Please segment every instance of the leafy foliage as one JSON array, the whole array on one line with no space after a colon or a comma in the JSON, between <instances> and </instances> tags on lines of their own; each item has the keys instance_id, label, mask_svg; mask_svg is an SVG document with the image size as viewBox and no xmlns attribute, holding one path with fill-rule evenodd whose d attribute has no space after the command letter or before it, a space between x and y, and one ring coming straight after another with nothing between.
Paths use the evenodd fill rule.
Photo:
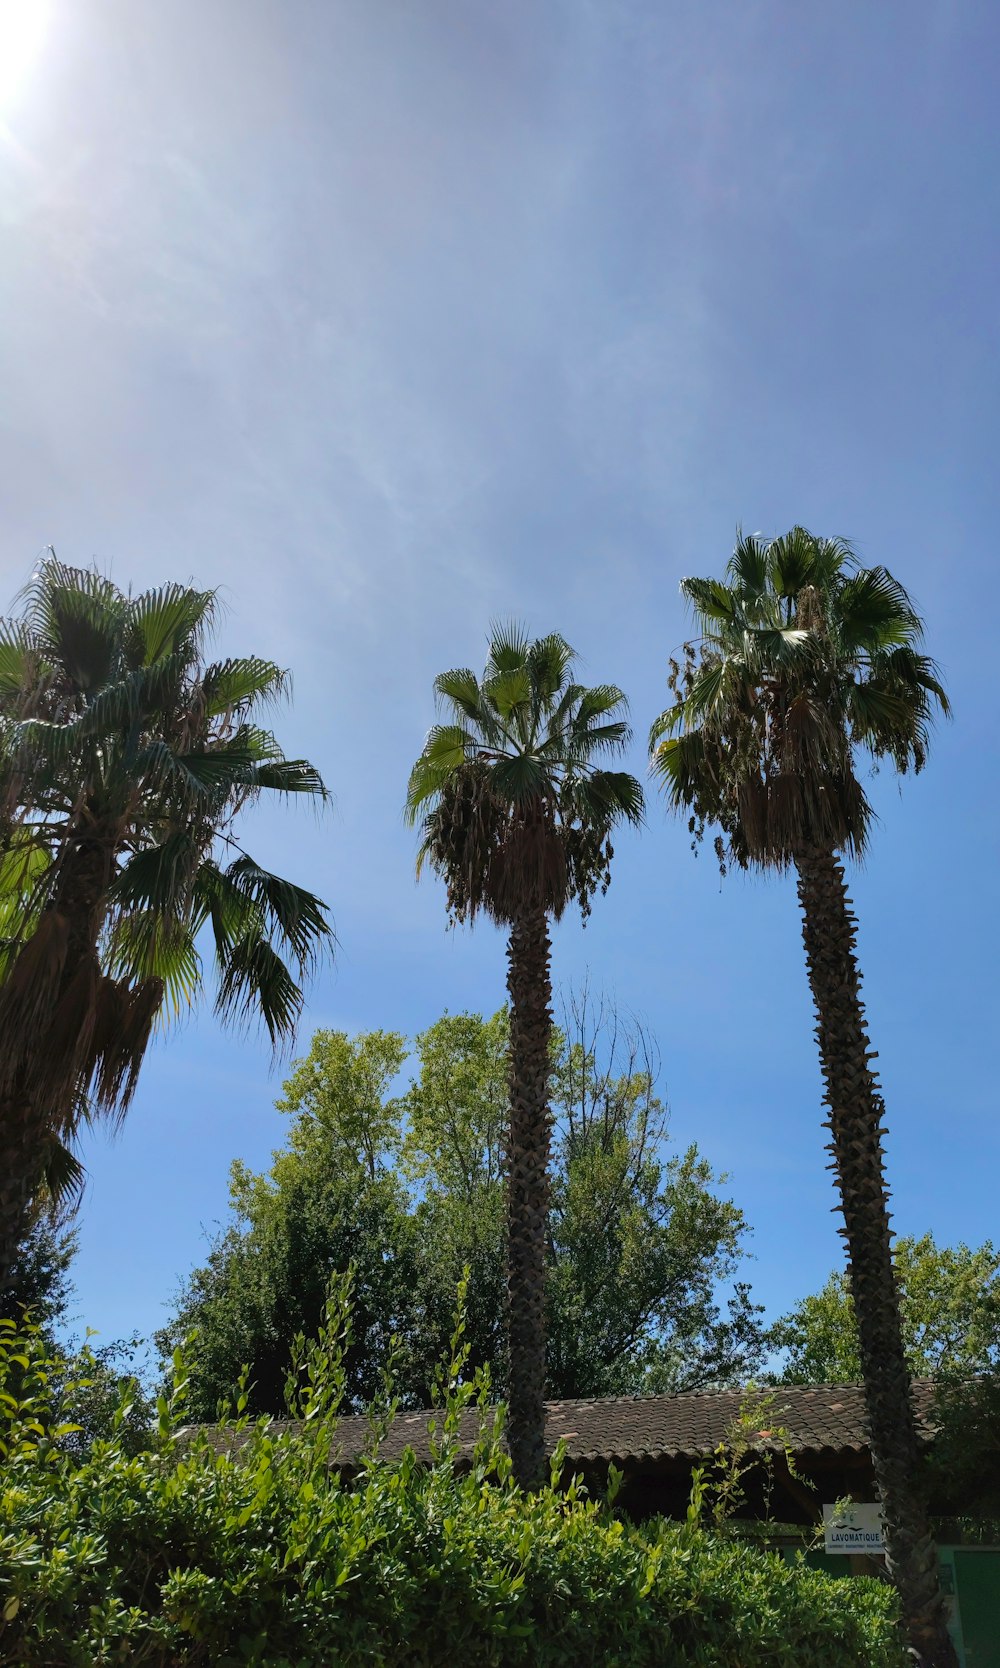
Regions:
<instances>
[{"instance_id":1,"label":"leafy foliage","mask_svg":"<svg viewBox=\"0 0 1000 1668\"><path fill-rule=\"evenodd\" d=\"M132 1361L142 1341L136 1337L96 1346L90 1333L83 1345L56 1344L56 1337L66 1339L71 1321L70 1311L74 1290L69 1270L77 1249L77 1232L68 1222L68 1212L40 1210L13 1263L7 1295L16 1324L21 1329L26 1360L13 1364L9 1353L5 1358L8 1376L14 1366L29 1375L35 1361L58 1361L58 1370L47 1378L47 1406L55 1422L63 1425L60 1447L82 1456L93 1442L118 1430L123 1444L133 1450L147 1445L153 1402L132 1369ZM124 1416L118 1419L118 1409L124 1395L128 1405Z\"/></svg>"},{"instance_id":2,"label":"leafy foliage","mask_svg":"<svg viewBox=\"0 0 1000 1668\"><path fill-rule=\"evenodd\" d=\"M19 1247L11 1272L6 1295L11 1314L18 1316L27 1310L36 1324L48 1329L65 1324L72 1291L69 1269L77 1248L77 1233L62 1216L52 1217L46 1212L39 1212Z\"/></svg>"},{"instance_id":3,"label":"leafy foliage","mask_svg":"<svg viewBox=\"0 0 1000 1668\"><path fill-rule=\"evenodd\" d=\"M919 1237L903 1236L894 1242L893 1252L906 1354L911 1373L919 1377L946 1375L964 1379L1000 1368L1000 1254L989 1241L977 1249L961 1244L953 1248L939 1247L929 1233ZM788 1352L782 1376L786 1382L819 1384L859 1382L861 1375L854 1310L847 1273L834 1271L819 1292L803 1299L773 1328L773 1344Z\"/></svg>"},{"instance_id":4,"label":"leafy foliage","mask_svg":"<svg viewBox=\"0 0 1000 1668\"><path fill-rule=\"evenodd\" d=\"M194 1326L199 1332L190 1357L192 1409L209 1420L246 1360L251 1365L251 1407L278 1413L294 1334L315 1332L330 1271L355 1265L353 1341L344 1358L348 1399L360 1405L375 1392L396 1335L396 1382L407 1405L427 1405L434 1369L450 1329L456 1281L469 1265L467 1332L473 1366L487 1366L501 1390L508 1380L503 1332L504 1230L502 1159L508 1022L505 1010L491 1017L446 1015L417 1039L412 1081L402 1094L392 1093L408 1056L406 1040L393 1033L316 1033L308 1056L296 1064L279 1104L295 1121L267 1176L232 1168L232 1199L236 1220L192 1277L160 1342L167 1354ZM580 1001L557 1042L553 1083L558 1131L549 1241L549 1394L570 1397L695 1386L746 1377L758 1367L764 1347L758 1312L742 1286L725 1306L716 1294L736 1269L747 1227L738 1208L717 1193L718 1180L696 1151L667 1155L665 1111L655 1092L655 1051L641 1031Z\"/></svg>"},{"instance_id":5,"label":"leafy foliage","mask_svg":"<svg viewBox=\"0 0 1000 1668\"><path fill-rule=\"evenodd\" d=\"M0 1436L7 1454L0 1497L0 1662L44 1668L56 1661L77 1668L126 1660L161 1668L232 1663L262 1668L463 1663L480 1668L623 1668L671 1662L672 1668L730 1668L736 1657L747 1668L897 1668L903 1662L889 1591L872 1581L841 1582L732 1541L717 1541L694 1522L628 1528L573 1485L524 1494L513 1484L498 1425L485 1414L486 1381L462 1384L465 1360L459 1327L442 1383L432 1466L417 1466L411 1449L396 1466L379 1462L376 1416L371 1455L357 1483L346 1487L332 1467L345 1326L336 1310L301 1363L292 1405L300 1421L292 1427L249 1422L242 1390L218 1440L178 1429L184 1406L185 1362L179 1352L171 1391L161 1399L159 1440L152 1450L130 1455L115 1431L81 1460L62 1451L46 1405L45 1379L59 1375L59 1363L38 1359L22 1399L0 1404ZM469 1465L460 1463L455 1441L460 1413L472 1400L480 1406L480 1437ZM25 1340L0 1331L0 1362L24 1351Z\"/></svg>"}]
</instances>

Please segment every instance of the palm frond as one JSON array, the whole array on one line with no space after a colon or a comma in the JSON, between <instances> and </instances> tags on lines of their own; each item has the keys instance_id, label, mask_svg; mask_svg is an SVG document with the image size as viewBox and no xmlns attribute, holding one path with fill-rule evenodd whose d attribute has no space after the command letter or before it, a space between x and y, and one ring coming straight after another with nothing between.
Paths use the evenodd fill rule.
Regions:
<instances>
[{"instance_id":1,"label":"palm frond","mask_svg":"<svg viewBox=\"0 0 1000 1668\"><path fill-rule=\"evenodd\" d=\"M229 1023L246 1026L258 1017L263 1021L275 1050L290 1041L294 1034L303 999L302 991L282 959L263 936L248 936L235 944L229 952L222 972L216 1006L220 1018Z\"/></svg>"},{"instance_id":2,"label":"palm frond","mask_svg":"<svg viewBox=\"0 0 1000 1668\"><path fill-rule=\"evenodd\" d=\"M483 700L479 681L469 668L455 668L438 675L434 683L435 694L439 702L446 704L459 719L464 717L474 722L479 722L483 713Z\"/></svg>"},{"instance_id":3,"label":"palm frond","mask_svg":"<svg viewBox=\"0 0 1000 1668\"><path fill-rule=\"evenodd\" d=\"M706 784L706 765L707 761L705 739L701 731L694 730L678 735L664 735L657 743L651 755L651 770L666 788L673 805L690 807L704 791Z\"/></svg>"},{"instance_id":4,"label":"palm frond","mask_svg":"<svg viewBox=\"0 0 1000 1668\"><path fill-rule=\"evenodd\" d=\"M587 687L570 680L565 683L557 701L547 719L549 738L563 733L587 692Z\"/></svg>"},{"instance_id":5,"label":"palm frond","mask_svg":"<svg viewBox=\"0 0 1000 1668\"><path fill-rule=\"evenodd\" d=\"M184 804L191 808L198 806L208 807L222 782L227 786L232 782L233 772L218 765L202 767L203 753L179 753L165 740L156 737L136 755L133 768L136 777L146 790L177 806ZM252 761L244 759L242 777L250 770Z\"/></svg>"},{"instance_id":6,"label":"palm frond","mask_svg":"<svg viewBox=\"0 0 1000 1668\"><path fill-rule=\"evenodd\" d=\"M202 591L174 582L141 594L131 600L128 610L126 653L131 664L148 667L183 650L192 658L197 655L206 630L214 624L218 594L213 591Z\"/></svg>"},{"instance_id":7,"label":"palm frond","mask_svg":"<svg viewBox=\"0 0 1000 1668\"><path fill-rule=\"evenodd\" d=\"M896 735L910 727L912 706L901 691L883 683L869 681L852 683L848 695L848 711L853 733L858 740L865 742L873 741L877 747L881 745L881 738Z\"/></svg>"},{"instance_id":8,"label":"palm frond","mask_svg":"<svg viewBox=\"0 0 1000 1668\"><path fill-rule=\"evenodd\" d=\"M280 759L269 760L252 768L249 784L256 789L271 791L286 796L303 794L312 796L324 801L330 797L330 792L318 770L308 761L301 759Z\"/></svg>"},{"instance_id":9,"label":"palm frond","mask_svg":"<svg viewBox=\"0 0 1000 1668\"><path fill-rule=\"evenodd\" d=\"M175 1018L194 1004L202 985L202 966L191 921L147 909L131 911L118 917L109 929L105 965L113 977L132 986L154 977L162 981L165 997Z\"/></svg>"},{"instance_id":10,"label":"palm frond","mask_svg":"<svg viewBox=\"0 0 1000 1668\"><path fill-rule=\"evenodd\" d=\"M428 802L438 794L450 775L469 760L475 750L475 739L469 730L456 725L434 727L428 734L423 750L410 773L404 814L411 825L415 822Z\"/></svg>"},{"instance_id":11,"label":"palm frond","mask_svg":"<svg viewBox=\"0 0 1000 1668\"><path fill-rule=\"evenodd\" d=\"M210 924L215 944L217 968L223 969L235 943L248 936L262 934L265 924L261 909L247 893L236 886L229 876L210 858L200 864L194 881L192 926L197 932L206 922Z\"/></svg>"},{"instance_id":12,"label":"palm frond","mask_svg":"<svg viewBox=\"0 0 1000 1668\"><path fill-rule=\"evenodd\" d=\"M206 668L201 681L201 695L206 716L212 718L225 714L245 715L258 704L276 702L289 692L290 674L274 663L257 657L245 657L213 663Z\"/></svg>"},{"instance_id":13,"label":"palm frond","mask_svg":"<svg viewBox=\"0 0 1000 1668\"><path fill-rule=\"evenodd\" d=\"M120 644L125 611L124 600L113 584L93 571L68 567L52 555L44 559L22 594L26 604L22 618L27 627L77 690L84 692L100 687L110 676Z\"/></svg>"},{"instance_id":14,"label":"palm frond","mask_svg":"<svg viewBox=\"0 0 1000 1668\"><path fill-rule=\"evenodd\" d=\"M488 644L487 675L516 670L525 664L530 641L527 631L523 625L516 621L496 622L491 625Z\"/></svg>"},{"instance_id":15,"label":"palm frond","mask_svg":"<svg viewBox=\"0 0 1000 1668\"><path fill-rule=\"evenodd\" d=\"M776 596L782 599L794 600L805 587L814 581L815 570L816 542L803 527L795 527L786 534L772 540L768 548L768 570L769 582Z\"/></svg>"},{"instance_id":16,"label":"palm frond","mask_svg":"<svg viewBox=\"0 0 1000 1668\"><path fill-rule=\"evenodd\" d=\"M628 707L627 699L621 689L614 685L604 684L581 690L575 706L574 721L574 729L588 726L596 719L612 713L626 711Z\"/></svg>"},{"instance_id":17,"label":"palm frond","mask_svg":"<svg viewBox=\"0 0 1000 1668\"><path fill-rule=\"evenodd\" d=\"M749 599L759 598L766 590L768 573L767 548L755 535L745 536L740 533L732 556L727 566L727 576L733 588Z\"/></svg>"},{"instance_id":18,"label":"palm frond","mask_svg":"<svg viewBox=\"0 0 1000 1668\"><path fill-rule=\"evenodd\" d=\"M40 659L38 650L25 630L18 622L0 620L0 698L21 695L37 680Z\"/></svg>"},{"instance_id":19,"label":"palm frond","mask_svg":"<svg viewBox=\"0 0 1000 1668\"><path fill-rule=\"evenodd\" d=\"M59 723L36 718L30 718L10 725L6 733L4 751L16 769L32 772L35 780L57 779L73 759L79 747L80 735L76 722Z\"/></svg>"},{"instance_id":20,"label":"palm frond","mask_svg":"<svg viewBox=\"0 0 1000 1668\"><path fill-rule=\"evenodd\" d=\"M64 1217L74 1212L80 1204L86 1184L87 1174L82 1162L65 1141L52 1136L47 1147L39 1186L44 1193L47 1209Z\"/></svg>"},{"instance_id":21,"label":"palm frond","mask_svg":"<svg viewBox=\"0 0 1000 1668\"><path fill-rule=\"evenodd\" d=\"M932 658L917 651L910 645L893 646L882 655L870 657L871 678L891 682L906 690L912 700L932 697L943 716L951 716L950 702L941 680L940 668Z\"/></svg>"},{"instance_id":22,"label":"palm frond","mask_svg":"<svg viewBox=\"0 0 1000 1668\"><path fill-rule=\"evenodd\" d=\"M508 720L517 707L527 707L532 695L532 682L528 668L523 666L498 672L483 680L482 695L484 701L494 708L502 720Z\"/></svg>"},{"instance_id":23,"label":"palm frond","mask_svg":"<svg viewBox=\"0 0 1000 1668\"><path fill-rule=\"evenodd\" d=\"M643 790L636 778L629 773L599 770L573 783L573 804L576 815L585 823L600 829L611 828L620 821L626 821L635 826L641 826L644 820L645 807Z\"/></svg>"},{"instance_id":24,"label":"palm frond","mask_svg":"<svg viewBox=\"0 0 1000 1668\"><path fill-rule=\"evenodd\" d=\"M815 660L821 646L815 631L797 627L777 628L747 628L743 636L748 664L760 670L770 667L794 669Z\"/></svg>"},{"instance_id":25,"label":"palm frond","mask_svg":"<svg viewBox=\"0 0 1000 1668\"><path fill-rule=\"evenodd\" d=\"M203 838L195 829L184 827L166 835L159 843L137 851L117 874L109 887L108 902L116 912L139 911L162 917L184 918L191 907L195 881L203 851Z\"/></svg>"},{"instance_id":26,"label":"palm frond","mask_svg":"<svg viewBox=\"0 0 1000 1668\"><path fill-rule=\"evenodd\" d=\"M102 1114L118 1123L123 1119L134 1096L140 1071L164 997L164 981L157 976L149 976L134 984L107 979L103 981L93 1043L93 1097L95 1105Z\"/></svg>"},{"instance_id":27,"label":"palm frond","mask_svg":"<svg viewBox=\"0 0 1000 1668\"><path fill-rule=\"evenodd\" d=\"M575 657L573 649L559 634L551 633L530 644L526 658L526 664L533 687L540 698L541 707L549 708L564 682Z\"/></svg>"},{"instance_id":28,"label":"palm frond","mask_svg":"<svg viewBox=\"0 0 1000 1668\"><path fill-rule=\"evenodd\" d=\"M14 830L10 836L5 850L0 850L0 934L15 940L22 938L29 923L37 917L45 895L44 879L51 869L52 859L47 847L37 837L34 829L29 825Z\"/></svg>"},{"instance_id":29,"label":"palm frond","mask_svg":"<svg viewBox=\"0 0 1000 1668\"><path fill-rule=\"evenodd\" d=\"M847 578L839 589L837 608L837 628L845 651L865 650L872 651L896 645L904 646L918 641L922 633L922 625L905 590L883 566L859 571Z\"/></svg>"},{"instance_id":30,"label":"palm frond","mask_svg":"<svg viewBox=\"0 0 1000 1668\"><path fill-rule=\"evenodd\" d=\"M651 756L658 745L662 740L674 734L683 724L686 708L686 702L682 700L663 710L651 723L648 739L648 748Z\"/></svg>"},{"instance_id":31,"label":"palm frond","mask_svg":"<svg viewBox=\"0 0 1000 1668\"><path fill-rule=\"evenodd\" d=\"M626 750L632 738L632 727L626 720L622 719L606 724L592 724L585 726L574 726L570 732L562 738L563 757L569 768L580 767L584 773L591 768L595 756L608 754L619 755ZM539 751L539 757L550 757L547 742Z\"/></svg>"},{"instance_id":32,"label":"palm frond","mask_svg":"<svg viewBox=\"0 0 1000 1668\"><path fill-rule=\"evenodd\" d=\"M314 894L263 868L244 853L225 870L227 880L266 918L270 933L279 936L295 957L301 970L309 967L324 944L331 936L326 907Z\"/></svg>"},{"instance_id":33,"label":"palm frond","mask_svg":"<svg viewBox=\"0 0 1000 1668\"><path fill-rule=\"evenodd\" d=\"M520 753L494 762L489 773L490 789L499 800L515 805L520 805L539 796L544 796L549 786L549 778L543 762L535 755Z\"/></svg>"},{"instance_id":34,"label":"palm frond","mask_svg":"<svg viewBox=\"0 0 1000 1668\"><path fill-rule=\"evenodd\" d=\"M685 700L669 710L689 727L714 721L728 692L732 690L740 670L740 662L734 657L727 658L719 656L702 660ZM658 733L674 726L673 722L668 725L668 716L665 712L653 727Z\"/></svg>"},{"instance_id":35,"label":"palm frond","mask_svg":"<svg viewBox=\"0 0 1000 1668\"><path fill-rule=\"evenodd\" d=\"M325 790L317 772L300 761L289 771L277 742L271 733L253 726L241 725L228 737L211 745L178 751L161 740L153 741L138 758L137 767L151 784L168 794L174 789L197 805L206 796L222 799L241 788L249 790L273 786L285 793L300 791L323 794ZM309 781L305 780L303 771L309 771Z\"/></svg>"},{"instance_id":36,"label":"palm frond","mask_svg":"<svg viewBox=\"0 0 1000 1668\"><path fill-rule=\"evenodd\" d=\"M90 699L76 726L77 732L81 737L128 738L131 731L137 734L154 717L159 721L173 713L180 703L190 665L189 655L181 651L168 655L164 654L151 664L126 671L125 675L108 682ZM132 744L133 751L138 743L136 739Z\"/></svg>"},{"instance_id":37,"label":"palm frond","mask_svg":"<svg viewBox=\"0 0 1000 1668\"><path fill-rule=\"evenodd\" d=\"M689 601L699 622L721 621L730 624L737 619L739 606L738 593L718 580L688 577L681 580L681 594Z\"/></svg>"}]
</instances>

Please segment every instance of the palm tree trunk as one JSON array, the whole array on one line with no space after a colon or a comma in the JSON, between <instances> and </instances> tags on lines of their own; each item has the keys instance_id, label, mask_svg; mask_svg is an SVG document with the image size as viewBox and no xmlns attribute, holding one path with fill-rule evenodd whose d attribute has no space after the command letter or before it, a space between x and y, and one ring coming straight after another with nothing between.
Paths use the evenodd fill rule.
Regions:
<instances>
[{"instance_id":1,"label":"palm tree trunk","mask_svg":"<svg viewBox=\"0 0 1000 1668\"><path fill-rule=\"evenodd\" d=\"M887 1565L899 1593L906 1638L924 1668L957 1668L957 1658L946 1628L944 1604L920 1474L920 1462L893 1265L882 1144L884 1110L866 1024L855 951L856 918L851 911L842 864L832 852L812 847L797 854L798 890L810 984L818 1020L817 1032L834 1162L848 1252L850 1281L857 1323L872 1458L883 1509Z\"/></svg>"},{"instance_id":2,"label":"palm tree trunk","mask_svg":"<svg viewBox=\"0 0 1000 1668\"><path fill-rule=\"evenodd\" d=\"M548 1100L552 1019L551 1008L550 942L547 917L543 909L532 908L522 911L511 927L508 945L508 988L511 1004L510 1070L510 1115L507 1156L509 1411L508 1437L514 1477L524 1488L536 1488L544 1481L547 1461L544 1424L545 1365L546 1233L549 1189L550 1115Z\"/></svg>"},{"instance_id":3,"label":"palm tree trunk","mask_svg":"<svg viewBox=\"0 0 1000 1668\"><path fill-rule=\"evenodd\" d=\"M10 1275L19 1251L31 1227L35 1197L46 1160L49 1134L46 1121L29 1099L6 1097L0 1104L0 1318L9 1318Z\"/></svg>"},{"instance_id":4,"label":"palm tree trunk","mask_svg":"<svg viewBox=\"0 0 1000 1668\"><path fill-rule=\"evenodd\" d=\"M64 1127L66 1119L56 1108L72 1105L80 1073L77 1035L51 1038L50 1025L59 1004L86 960L94 957L102 924L113 852L106 839L82 839L66 858L59 886L43 920L59 915L65 922L65 948L58 974L47 983L45 999L26 1025L22 1014L3 1015L7 1023L0 1030L0 1045L6 1053L5 1091L0 1098L0 1312L9 1289L10 1269L30 1225L35 1197L44 1173L54 1124ZM39 1061L56 1068L44 1092L39 1092Z\"/></svg>"}]
</instances>

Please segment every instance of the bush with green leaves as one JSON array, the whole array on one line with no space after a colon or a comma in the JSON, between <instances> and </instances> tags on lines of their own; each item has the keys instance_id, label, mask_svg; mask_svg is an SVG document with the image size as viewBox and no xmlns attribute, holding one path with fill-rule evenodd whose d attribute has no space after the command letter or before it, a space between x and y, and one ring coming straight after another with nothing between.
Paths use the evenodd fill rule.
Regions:
<instances>
[{"instance_id":1,"label":"bush with green leaves","mask_svg":"<svg viewBox=\"0 0 1000 1668\"><path fill-rule=\"evenodd\" d=\"M372 1415L370 1451L358 1475L347 1483L335 1468L338 1404L344 1392L345 1309L336 1300L314 1345L300 1344L289 1388L292 1424L248 1419L245 1374L228 1421L210 1431L184 1429L185 1357L178 1350L172 1391L159 1399L159 1435L150 1449L131 1454L119 1438L128 1400L108 1437L94 1441L83 1458L65 1448L65 1432L54 1426L51 1385L64 1374L36 1332L0 1331L0 1664L32 1668L101 1668L113 1664L350 1668L354 1665L585 1668L586 1664L644 1668L903 1668L892 1593L873 1581L842 1582L704 1529L693 1509L688 1522L628 1527L574 1484L558 1484L564 1455L553 1456L551 1485L529 1495L516 1488L501 1444L502 1422L488 1407L488 1376L462 1384L466 1358L459 1322L449 1365L441 1370L430 1465L420 1466L411 1450L390 1466L378 1456L393 1404ZM460 1415L477 1405L481 1435L470 1460L457 1443Z\"/></svg>"}]
</instances>

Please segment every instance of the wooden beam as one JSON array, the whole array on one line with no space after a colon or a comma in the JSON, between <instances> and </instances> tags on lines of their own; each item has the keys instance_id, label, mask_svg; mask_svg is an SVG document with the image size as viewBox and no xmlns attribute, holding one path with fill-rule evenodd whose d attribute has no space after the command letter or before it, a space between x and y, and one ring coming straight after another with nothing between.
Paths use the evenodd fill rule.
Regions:
<instances>
[{"instance_id":1,"label":"wooden beam","mask_svg":"<svg viewBox=\"0 0 1000 1668\"><path fill-rule=\"evenodd\" d=\"M818 1490L811 1490L789 1471L786 1457L783 1453L775 1455L774 1473L788 1495L807 1515L812 1522L819 1522L822 1518L822 1505Z\"/></svg>"}]
</instances>

